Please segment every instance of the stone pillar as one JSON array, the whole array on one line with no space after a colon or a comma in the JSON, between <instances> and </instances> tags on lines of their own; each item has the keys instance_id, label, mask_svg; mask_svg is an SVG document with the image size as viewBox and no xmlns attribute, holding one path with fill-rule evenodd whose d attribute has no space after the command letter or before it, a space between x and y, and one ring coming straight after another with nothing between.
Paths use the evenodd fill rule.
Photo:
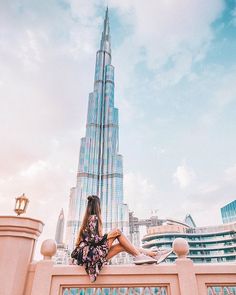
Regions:
<instances>
[{"instance_id":1,"label":"stone pillar","mask_svg":"<svg viewBox=\"0 0 236 295\"><path fill-rule=\"evenodd\" d=\"M178 258L177 258L175 263L177 267L178 277L180 292L181 295L202 295L198 293L198 289L195 271L194 269L194 265L191 259L187 258L187 254L189 253L189 247L188 243L185 239L181 238L176 238L173 243L173 250L176 254Z\"/></svg>"},{"instance_id":2,"label":"stone pillar","mask_svg":"<svg viewBox=\"0 0 236 295\"><path fill-rule=\"evenodd\" d=\"M30 218L10 216L0 216L0 286L0 294L23 295L28 271L28 267L33 257L36 242L38 237L41 233L44 225L41 221Z\"/></svg>"},{"instance_id":3,"label":"stone pillar","mask_svg":"<svg viewBox=\"0 0 236 295\"><path fill-rule=\"evenodd\" d=\"M42 244L41 249L41 253L43 256L43 260L37 262L35 270L35 275L34 280L32 286L31 295L45 295L50 294L51 285L52 281L52 271L54 262L52 260L52 256L56 255L57 247L55 241L51 239L46 239Z\"/></svg>"}]
</instances>

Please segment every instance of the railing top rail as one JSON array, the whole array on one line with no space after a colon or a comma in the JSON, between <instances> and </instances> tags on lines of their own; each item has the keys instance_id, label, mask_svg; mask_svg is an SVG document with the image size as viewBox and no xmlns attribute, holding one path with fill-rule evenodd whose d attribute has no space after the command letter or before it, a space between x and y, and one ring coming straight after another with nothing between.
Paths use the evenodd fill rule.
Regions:
<instances>
[{"instance_id":1,"label":"railing top rail","mask_svg":"<svg viewBox=\"0 0 236 295\"><path fill-rule=\"evenodd\" d=\"M104 266L100 274L101 275L110 275L129 276L133 275L131 276L155 275L159 275L161 274L166 275L170 275L177 274L177 268L175 264L167 264L167 263L164 265L146 265L138 266L130 264L131 265L110 265ZM54 276L55 275L82 275L80 276L87 275L84 268L85 267L74 265L54 265L52 271Z\"/></svg>"}]
</instances>

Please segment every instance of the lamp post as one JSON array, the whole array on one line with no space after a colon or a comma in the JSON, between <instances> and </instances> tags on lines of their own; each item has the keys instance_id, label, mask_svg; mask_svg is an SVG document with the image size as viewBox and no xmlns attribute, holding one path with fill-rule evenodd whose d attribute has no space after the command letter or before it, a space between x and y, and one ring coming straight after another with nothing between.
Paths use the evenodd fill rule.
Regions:
<instances>
[{"instance_id":1,"label":"lamp post","mask_svg":"<svg viewBox=\"0 0 236 295\"><path fill-rule=\"evenodd\" d=\"M24 213L25 213L29 202L29 199L24 195L26 194L22 194L21 196L16 198L15 204L15 208L14 211L16 212L17 216L19 216Z\"/></svg>"}]
</instances>

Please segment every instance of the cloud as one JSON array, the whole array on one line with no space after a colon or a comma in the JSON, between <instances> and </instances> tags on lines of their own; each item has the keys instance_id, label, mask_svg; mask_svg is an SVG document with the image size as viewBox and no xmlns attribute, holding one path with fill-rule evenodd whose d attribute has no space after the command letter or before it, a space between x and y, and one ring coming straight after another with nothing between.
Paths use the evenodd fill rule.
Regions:
<instances>
[{"instance_id":1,"label":"cloud","mask_svg":"<svg viewBox=\"0 0 236 295\"><path fill-rule=\"evenodd\" d=\"M236 102L236 87L235 89L236 81L236 68L233 64L232 67L224 70L224 74L222 75L222 67L216 67L207 69L206 73L200 78L205 79L205 81L202 86L205 85L207 92L211 93L211 97L209 99L209 104L205 111L199 119L200 122L206 127L210 127L214 125L221 117L225 110L231 105Z\"/></svg>"},{"instance_id":2,"label":"cloud","mask_svg":"<svg viewBox=\"0 0 236 295\"><path fill-rule=\"evenodd\" d=\"M178 166L176 170L176 171L173 176L174 182L178 183L181 189L184 189L191 185L193 181L195 178L195 172L191 168L187 166L185 162L183 164Z\"/></svg>"},{"instance_id":3,"label":"cloud","mask_svg":"<svg viewBox=\"0 0 236 295\"><path fill-rule=\"evenodd\" d=\"M145 176L140 173L129 172L124 175L124 195L125 201L129 206L130 210L135 212L135 216L137 216L140 218L145 218L149 217L152 211L157 208L152 206L157 206L158 202L158 190L156 186L148 180Z\"/></svg>"},{"instance_id":4,"label":"cloud","mask_svg":"<svg viewBox=\"0 0 236 295\"><path fill-rule=\"evenodd\" d=\"M81 14L75 21L71 16L71 9L63 9L57 1L42 1L37 4L24 1L20 4L14 1L11 3L5 2L1 10L0 31L0 54L2 58L0 64L1 96L0 105L1 111L0 132L5 144L0 146L0 160L1 166L0 175L6 177L30 166L39 160L46 161L47 156L53 151L53 141L74 140L77 133L77 142L79 142L80 130L85 119L88 93L92 88L91 73L94 67L95 44L99 35L97 24L101 20L94 15L95 11L91 9L88 18L93 18L93 23L84 26L84 20L83 10L88 11L86 3L79 10ZM93 50L88 50L87 42Z\"/></svg>"},{"instance_id":5,"label":"cloud","mask_svg":"<svg viewBox=\"0 0 236 295\"><path fill-rule=\"evenodd\" d=\"M210 224L212 225L220 223L221 220L220 209L222 207L228 203L236 199L235 193L236 185L235 187L236 173L236 165L233 164L222 171L218 177L211 181L207 179L200 181L195 181L194 188L188 195L184 200L182 206L186 208L191 208L194 216L198 222L199 225L203 226L206 224ZM209 221L209 216L212 218Z\"/></svg>"},{"instance_id":6,"label":"cloud","mask_svg":"<svg viewBox=\"0 0 236 295\"><path fill-rule=\"evenodd\" d=\"M128 62L131 58L132 63L126 62L128 67L135 64L133 61L136 59L136 64L141 60L145 61L149 69L157 71L153 76L156 84L162 87L178 83L183 76L191 74L192 65L204 58L214 37L213 30L211 25L221 14L224 8L224 3L222 0L216 1L204 1L195 0L190 2L185 0L177 1L160 1L150 0L147 4L142 1L116 1L111 1L111 5L117 9L121 9L122 17L126 13L129 17L128 25L132 24L133 34L128 36L124 41L124 45L129 42L135 50L130 50L129 46L121 46L118 50L123 51L123 56Z\"/></svg>"}]
</instances>

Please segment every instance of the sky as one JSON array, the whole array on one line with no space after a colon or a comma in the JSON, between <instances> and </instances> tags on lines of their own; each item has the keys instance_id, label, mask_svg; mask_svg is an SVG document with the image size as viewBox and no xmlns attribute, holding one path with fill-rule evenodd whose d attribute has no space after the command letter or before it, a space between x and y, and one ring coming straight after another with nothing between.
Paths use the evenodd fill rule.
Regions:
<instances>
[{"instance_id":1,"label":"sky","mask_svg":"<svg viewBox=\"0 0 236 295\"><path fill-rule=\"evenodd\" d=\"M155 210L160 218L170 217L183 220L186 214L190 213L198 226L221 224L220 208L236 198L236 6L236 0L151 0L147 1L135 0L41 0L0 0L0 133L1 137L0 154L0 215L13 215L15 198L25 192L30 201L26 216L42 220L45 224L44 231L40 239L54 238L57 219L62 207L67 215L70 188L75 185L78 162L80 139L85 133L88 94L93 90L93 82L96 52L99 46L106 4L109 8L112 46L112 63L115 67L115 105L119 108L120 124L120 152L124 158L124 200L137 217L146 218Z\"/></svg>"}]
</instances>

